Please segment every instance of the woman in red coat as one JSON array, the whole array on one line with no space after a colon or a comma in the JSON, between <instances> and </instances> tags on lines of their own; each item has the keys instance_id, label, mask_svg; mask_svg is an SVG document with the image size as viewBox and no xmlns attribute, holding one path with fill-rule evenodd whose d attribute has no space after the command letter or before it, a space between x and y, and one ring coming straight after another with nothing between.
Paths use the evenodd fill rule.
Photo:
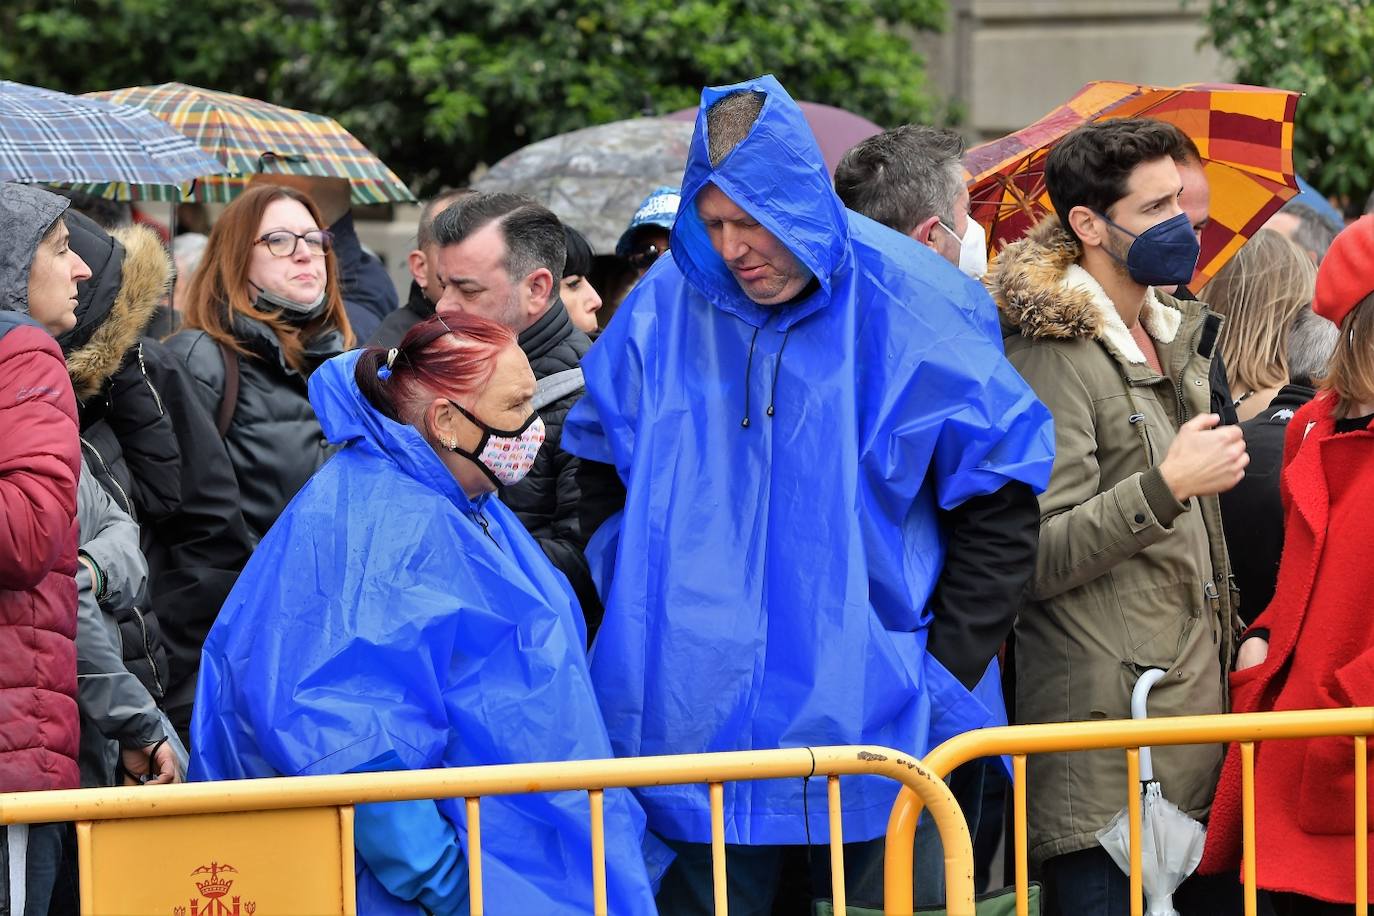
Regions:
<instances>
[{"instance_id":1,"label":"woman in red coat","mask_svg":"<svg viewBox=\"0 0 1374 916\"><path fill-rule=\"evenodd\" d=\"M1230 683L1235 712L1374 706L1374 617L1369 604L1374 585L1370 548L1374 543L1374 216L1365 216L1339 235L1319 271L1313 310L1340 326L1341 334L1322 392L1288 423L1282 483L1285 507L1285 541L1274 599L1246 633ZM1348 913L1354 900L1354 749L1349 737L1264 742L1255 756L1257 885L1269 891L1276 913ZM1213 807L1202 871L1239 868L1241 853L1241 770L1238 746L1229 751Z\"/></svg>"},{"instance_id":2,"label":"woman in red coat","mask_svg":"<svg viewBox=\"0 0 1374 916\"><path fill-rule=\"evenodd\" d=\"M88 267L67 245L68 231L61 217L68 201L36 188L0 182L0 774L0 793L79 787L76 652L78 540L76 498L80 459L76 404L66 367L54 336L73 327L78 283L91 276ZM46 913L60 858L63 824L0 826L0 913Z\"/></svg>"}]
</instances>

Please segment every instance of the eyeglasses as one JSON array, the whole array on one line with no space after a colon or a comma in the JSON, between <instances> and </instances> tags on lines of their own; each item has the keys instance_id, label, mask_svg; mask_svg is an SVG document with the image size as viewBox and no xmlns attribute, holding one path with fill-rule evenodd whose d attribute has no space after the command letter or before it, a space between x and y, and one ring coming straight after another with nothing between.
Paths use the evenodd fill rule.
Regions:
<instances>
[{"instance_id":1,"label":"eyeglasses","mask_svg":"<svg viewBox=\"0 0 1374 916\"><path fill-rule=\"evenodd\" d=\"M286 230L275 230L258 238L253 244L266 244L270 253L277 257L287 257L294 254L300 240L304 241L308 251L313 256L323 256L332 246L332 233L326 230L312 230L305 233L296 233Z\"/></svg>"},{"instance_id":2,"label":"eyeglasses","mask_svg":"<svg viewBox=\"0 0 1374 916\"><path fill-rule=\"evenodd\" d=\"M656 245L648 245L643 249L636 251L630 253L627 259L632 266L638 269L646 269L654 263L667 249L660 250Z\"/></svg>"}]
</instances>

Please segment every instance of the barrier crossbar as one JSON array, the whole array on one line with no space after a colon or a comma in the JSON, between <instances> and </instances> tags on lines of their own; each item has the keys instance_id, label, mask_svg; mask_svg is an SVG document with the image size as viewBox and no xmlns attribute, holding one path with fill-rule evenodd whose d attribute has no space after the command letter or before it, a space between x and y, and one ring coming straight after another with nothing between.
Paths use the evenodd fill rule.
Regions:
<instances>
[{"instance_id":1,"label":"barrier crossbar","mask_svg":"<svg viewBox=\"0 0 1374 916\"><path fill-rule=\"evenodd\" d=\"M83 915L170 911L175 916L253 916L260 902L265 913L355 913L352 817L354 804L463 797L466 806L471 913L480 916L485 908L482 885L480 799L487 796L581 790L589 796L594 913L607 913L603 790L706 782L711 806L714 890L718 915L726 914L723 783L766 779L826 777L829 808L833 898L837 914L845 911L839 776L885 776L902 784L901 798L916 798L933 816L944 845L947 910L950 916L974 916L971 838L965 821L946 783L918 760L889 748L848 746L318 776L306 776L149 787L50 791L0 795L0 824L76 821ZM912 913L911 849L906 850L907 873L885 876L885 890L897 903L886 911L901 916ZM213 851L232 850L232 855L257 864L256 886L243 879L248 870ZM169 860L189 864L210 857L188 873L197 894L180 890L189 880ZM158 868L149 867L148 850L158 849Z\"/></svg>"},{"instance_id":2,"label":"barrier crossbar","mask_svg":"<svg viewBox=\"0 0 1374 916\"><path fill-rule=\"evenodd\" d=\"M1367 736L1374 734L1374 707L1355 708L1021 725L971 731L946 741L921 760L926 769L940 778L947 777L956 767L983 757L1011 756L1013 767L1013 847L1018 916L1026 916L1028 908L1027 815L1026 757L1030 754L1120 749L1126 753L1128 777L1125 793L1130 839L1130 895L1132 916L1142 916L1144 904L1141 883L1141 810L1138 751L1140 747L1239 742L1242 757L1243 829L1243 886L1245 916L1256 916L1254 754L1257 741L1328 737L1354 738L1355 803L1355 913L1365 914L1368 902ZM912 875L914 837L922 800L904 787L894 805L888 826L885 856L885 904L887 911L909 913L912 889L900 877Z\"/></svg>"}]
</instances>

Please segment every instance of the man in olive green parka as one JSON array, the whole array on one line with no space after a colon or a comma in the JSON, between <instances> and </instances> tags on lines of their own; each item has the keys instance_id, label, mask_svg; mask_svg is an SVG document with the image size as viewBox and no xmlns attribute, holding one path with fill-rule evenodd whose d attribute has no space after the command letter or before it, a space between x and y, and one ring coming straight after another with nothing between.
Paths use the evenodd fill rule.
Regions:
<instances>
[{"instance_id":1,"label":"man in olive green parka","mask_svg":"<svg viewBox=\"0 0 1374 916\"><path fill-rule=\"evenodd\" d=\"M1055 416L1056 458L1049 488L1040 498L1040 547L1030 596L1016 624L1016 715L1019 722L1057 722L1128 718L1134 682L1149 667L1168 671L1149 696L1151 716L1225 712L1233 636L1233 599L1216 495L1235 485L1248 459L1238 427L1220 427L1210 408L1209 372L1222 319L1197 302L1181 302L1155 288L1190 280L1197 256L1197 240L1178 202L1181 183L1175 161L1185 138L1174 126L1146 119L1120 119L1082 128L1062 140L1046 161L1046 183L1057 213L999 255L988 283L1002 315L1008 357ZM1064 914L1125 912L1125 877L1098 844L1096 835L1124 805L1128 794L1124 753L1107 751L1029 757L1029 850ZM1207 817L1224 748L1211 746L1157 748L1153 764L1166 796L1195 818Z\"/></svg>"}]
</instances>

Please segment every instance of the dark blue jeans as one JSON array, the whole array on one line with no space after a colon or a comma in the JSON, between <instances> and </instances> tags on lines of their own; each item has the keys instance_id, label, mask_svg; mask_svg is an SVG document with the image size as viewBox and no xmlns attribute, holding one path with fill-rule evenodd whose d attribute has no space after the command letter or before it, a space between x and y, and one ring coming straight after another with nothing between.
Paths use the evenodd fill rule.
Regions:
<instances>
[{"instance_id":1,"label":"dark blue jeans","mask_svg":"<svg viewBox=\"0 0 1374 916\"><path fill-rule=\"evenodd\" d=\"M787 912L800 911L793 904L800 899L807 908L806 896L831 897L828 845L821 844L811 847L726 845L728 907L731 915L769 916L782 890L778 907ZM678 856L663 880L657 900L661 916L707 916L714 913L711 849L709 844L668 842ZM883 901L884 838L845 844L845 874L846 898L849 903L880 908ZM918 824L915 843L914 880L917 906L941 905L944 901L945 885L943 849L932 817L924 813ZM976 761L957 769L948 781L973 835L978 829L985 770L983 761Z\"/></svg>"},{"instance_id":2,"label":"dark blue jeans","mask_svg":"<svg viewBox=\"0 0 1374 916\"><path fill-rule=\"evenodd\" d=\"M41 824L0 827L0 851L3 857L3 872L0 876L4 889L0 897L0 916L47 916L50 899L61 861L65 824Z\"/></svg>"},{"instance_id":3,"label":"dark blue jeans","mask_svg":"<svg viewBox=\"0 0 1374 916\"><path fill-rule=\"evenodd\" d=\"M943 904L945 896L945 880L943 848L933 817L923 812L918 825L916 837L914 871L915 901L917 906L933 906ZM989 778L986 767L1001 765L995 761L974 760L956 769L947 781L967 824L971 838L977 836L983 814L982 809L984 784ZM989 812L989 816L999 817L1001 812Z\"/></svg>"},{"instance_id":4,"label":"dark blue jeans","mask_svg":"<svg viewBox=\"0 0 1374 916\"><path fill-rule=\"evenodd\" d=\"M789 892L801 891L800 896L829 897L831 887L828 846L747 846L728 844L726 848L726 864L728 911L732 916L770 916L784 879L809 884L807 889L787 888ZM678 856L665 876L656 899L660 916L712 916L715 912L711 845L667 841ZM881 904L882 898L883 839L844 844L846 899L855 903ZM788 859L797 855L806 856L805 868L789 868Z\"/></svg>"},{"instance_id":5,"label":"dark blue jeans","mask_svg":"<svg viewBox=\"0 0 1374 916\"><path fill-rule=\"evenodd\" d=\"M1046 916L1126 916L1130 911L1128 877L1100 846L1047 859L1041 869L1047 897ZM1175 909L1183 916L1239 916L1243 911L1243 899L1239 882L1234 875L1202 876L1195 874L1183 882L1173 899Z\"/></svg>"}]
</instances>

